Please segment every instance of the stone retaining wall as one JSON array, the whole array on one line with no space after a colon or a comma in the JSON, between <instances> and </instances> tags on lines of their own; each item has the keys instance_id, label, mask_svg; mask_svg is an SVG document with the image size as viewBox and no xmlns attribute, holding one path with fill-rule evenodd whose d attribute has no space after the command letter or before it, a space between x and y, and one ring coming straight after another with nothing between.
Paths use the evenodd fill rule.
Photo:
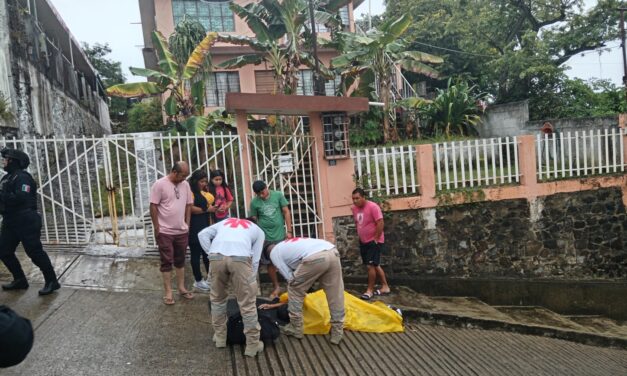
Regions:
<instances>
[{"instance_id":1,"label":"stone retaining wall","mask_svg":"<svg viewBox=\"0 0 627 376\"><path fill-rule=\"evenodd\" d=\"M479 202L426 209L399 211L385 214L386 251L382 259L386 272L390 276L433 275L463 277L559 277L583 279L590 278L627 278L627 217L620 187L560 194L538 198L531 202L524 199ZM338 249L342 252L345 275L363 275L363 268L360 263L357 237L352 217L339 217L334 219L334 227Z\"/></svg>"}]
</instances>

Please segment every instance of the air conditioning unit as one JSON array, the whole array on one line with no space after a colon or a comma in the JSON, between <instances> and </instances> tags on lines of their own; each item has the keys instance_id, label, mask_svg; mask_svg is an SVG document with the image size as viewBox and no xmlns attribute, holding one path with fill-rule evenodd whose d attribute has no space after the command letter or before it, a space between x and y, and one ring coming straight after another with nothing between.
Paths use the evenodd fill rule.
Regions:
<instances>
[{"instance_id":1,"label":"air conditioning unit","mask_svg":"<svg viewBox=\"0 0 627 376\"><path fill-rule=\"evenodd\" d=\"M332 113L322 113L323 137L324 153L325 159L346 159L350 157L348 130L349 126L349 116L344 112L336 112Z\"/></svg>"}]
</instances>

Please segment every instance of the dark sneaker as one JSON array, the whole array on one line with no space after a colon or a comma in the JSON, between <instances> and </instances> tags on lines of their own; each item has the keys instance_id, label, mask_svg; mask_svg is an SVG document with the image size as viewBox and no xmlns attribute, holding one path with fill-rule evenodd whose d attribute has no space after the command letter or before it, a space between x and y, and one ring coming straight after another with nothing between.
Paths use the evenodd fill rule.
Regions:
<instances>
[{"instance_id":1,"label":"dark sneaker","mask_svg":"<svg viewBox=\"0 0 627 376\"><path fill-rule=\"evenodd\" d=\"M57 281L53 281L51 282L46 282L43 288L38 292L40 296L48 295L55 291L56 290L60 289L61 285Z\"/></svg>"},{"instance_id":2,"label":"dark sneaker","mask_svg":"<svg viewBox=\"0 0 627 376\"><path fill-rule=\"evenodd\" d=\"M7 284L2 285L2 289L7 291L14 290L19 290L28 289L29 285L26 279L25 278L21 278L13 281Z\"/></svg>"}]
</instances>

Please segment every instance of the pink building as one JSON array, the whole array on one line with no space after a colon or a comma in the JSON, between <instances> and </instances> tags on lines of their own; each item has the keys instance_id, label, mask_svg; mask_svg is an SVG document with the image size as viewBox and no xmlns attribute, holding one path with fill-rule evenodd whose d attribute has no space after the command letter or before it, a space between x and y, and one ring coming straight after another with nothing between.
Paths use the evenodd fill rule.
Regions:
<instances>
[{"instance_id":1,"label":"pink building","mask_svg":"<svg viewBox=\"0 0 627 376\"><path fill-rule=\"evenodd\" d=\"M151 33L155 30L161 31L167 38L173 31L176 23L182 20L184 16L196 18L204 25L207 30L238 35L255 36L244 21L235 15L229 8L229 1L197 0L139 0L144 43L143 54L146 68L154 69L157 65L157 61L151 41ZM230 92L255 93L272 93L274 80L270 66L263 64L258 66L248 65L236 70L215 70L206 84L206 107L225 107L225 93ZM215 65L227 60L252 51L247 47L218 43L212 50L213 61ZM313 95L312 70L302 66L299 83L298 94L305 95ZM355 30L353 11L364 0L355 0L339 11L346 29L351 31ZM323 49L317 54L323 63L328 64L331 58L338 54L333 50ZM325 89L327 95L334 95L336 87L339 83L339 78L326 82ZM325 31L324 26L320 26L320 37L329 39L329 33ZM235 0L239 5L250 4L250 0Z\"/></svg>"}]
</instances>

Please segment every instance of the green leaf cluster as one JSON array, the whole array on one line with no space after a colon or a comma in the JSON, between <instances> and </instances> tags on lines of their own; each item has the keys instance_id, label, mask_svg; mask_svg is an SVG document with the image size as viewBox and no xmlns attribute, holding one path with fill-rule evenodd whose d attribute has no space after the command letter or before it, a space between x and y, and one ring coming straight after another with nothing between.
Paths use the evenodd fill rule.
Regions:
<instances>
[{"instance_id":1,"label":"green leaf cluster","mask_svg":"<svg viewBox=\"0 0 627 376\"><path fill-rule=\"evenodd\" d=\"M125 130L127 133L159 131L163 129L163 117L161 107L161 103L159 98L154 98L142 101L135 104L131 107L128 113L128 125Z\"/></svg>"},{"instance_id":2,"label":"green leaf cluster","mask_svg":"<svg viewBox=\"0 0 627 376\"><path fill-rule=\"evenodd\" d=\"M272 67L275 80L274 93L295 94L298 86L299 69L303 64L315 71L317 58L310 53L312 45L312 34L309 16L309 0L263 0L259 2L252 2L243 6L233 2L230 5L231 10L239 17L245 21L255 36L251 37L231 34L222 34L218 37L220 41L236 45L247 46L251 48L253 52L238 56L219 64L220 68L233 69L252 64L257 65L265 63ZM336 29L341 26L341 20L337 14L339 9L351 0L316 1L314 16L316 22ZM327 79L333 79L334 74L318 60L319 75Z\"/></svg>"},{"instance_id":3,"label":"green leaf cluster","mask_svg":"<svg viewBox=\"0 0 627 376\"><path fill-rule=\"evenodd\" d=\"M440 73L430 65L443 63L443 58L416 50L410 50L402 37L412 24L412 17L404 13L400 17L383 22L378 28L367 31L365 35L345 32L338 33L336 40L327 45L338 49L343 53L331 61L332 67L341 73L343 80L342 86L345 90L351 87L358 81L358 87L355 94L372 98L383 102L384 113L389 114L392 108L392 82L397 66L404 70L436 79ZM395 124L390 124L390 116L383 116L383 128L384 142L399 140Z\"/></svg>"},{"instance_id":4,"label":"green leaf cluster","mask_svg":"<svg viewBox=\"0 0 627 376\"><path fill-rule=\"evenodd\" d=\"M551 106L543 106L542 97L552 90L565 84L564 63L574 56L586 51L596 50L603 51L609 42L618 39L618 20L620 13L615 9L627 6L627 1L615 0L598 0L594 6L584 11L584 0L388 0L384 20L393 20L402 15L411 15L414 19L405 36L410 49L420 48L427 52L440 55L445 59L440 69L444 76L461 77L477 85L481 91L488 93L498 103L529 99L531 117L536 118L549 118ZM441 83L430 82L437 86Z\"/></svg>"}]
</instances>

